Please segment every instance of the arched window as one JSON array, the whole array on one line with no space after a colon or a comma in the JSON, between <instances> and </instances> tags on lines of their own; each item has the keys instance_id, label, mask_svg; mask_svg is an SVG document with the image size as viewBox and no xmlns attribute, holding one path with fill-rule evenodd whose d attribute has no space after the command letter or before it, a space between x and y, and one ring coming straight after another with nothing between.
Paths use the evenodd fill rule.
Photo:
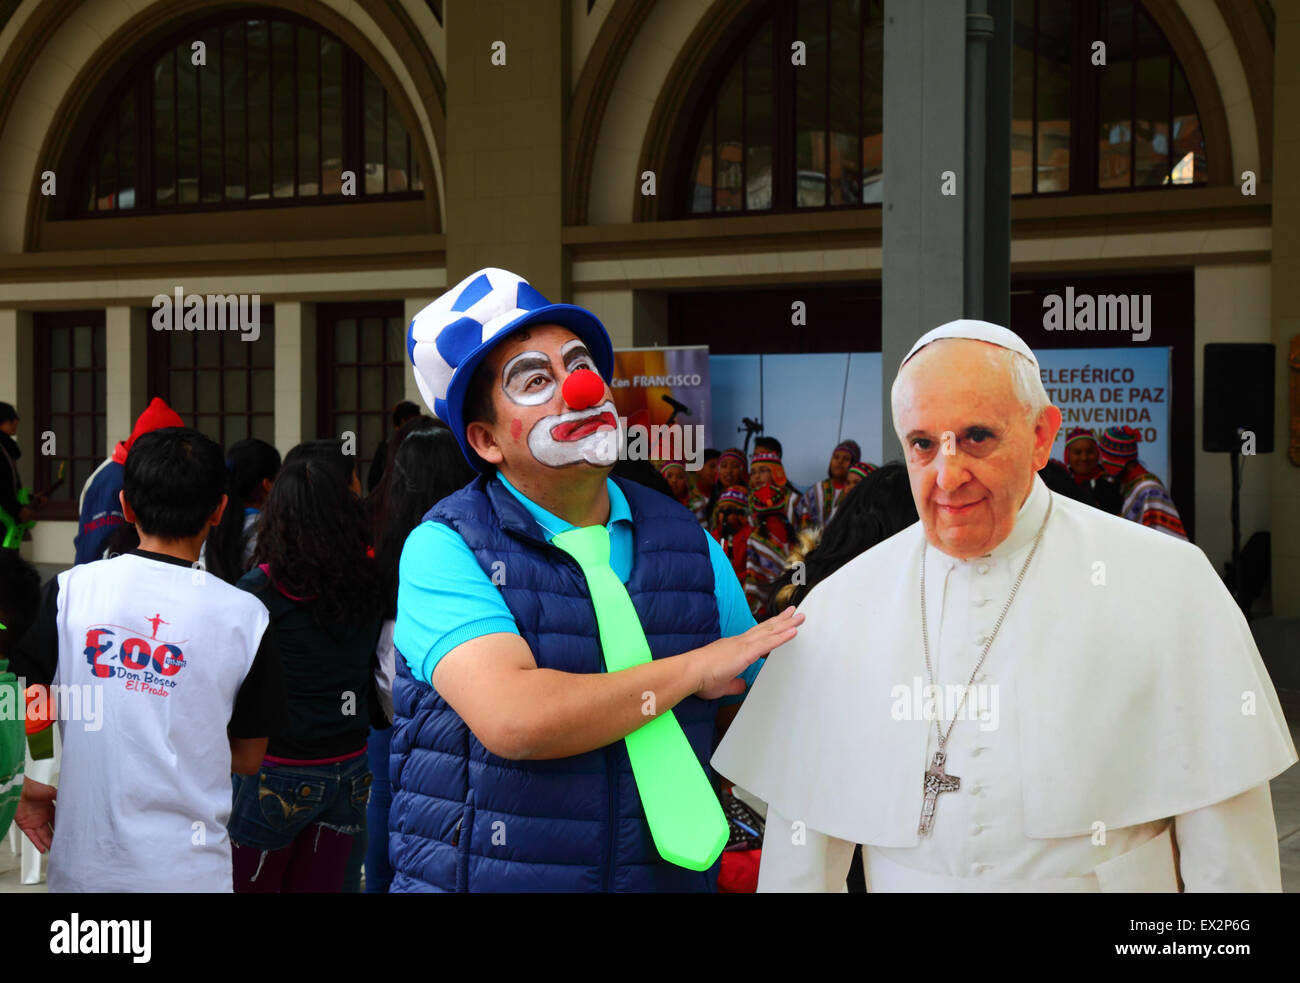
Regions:
<instances>
[{"instance_id":1,"label":"arched window","mask_svg":"<svg viewBox=\"0 0 1300 983\"><path fill-rule=\"evenodd\" d=\"M291 15L258 12L194 24L137 62L92 129L78 158L79 173L76 217L106 213L132 213L368 199L380 196L421 197L423 187L414 146L393 101L371 69L333 34Z\"/></svg>"},{"instance_id":2,"label":"arched window","mask_svg":"<svg viewBox=\"0 0 1300 983\"><path fill-rule=\"evenodd\" d=\"M762 5L747 33L723 51L693 121L679 214L702 215L784 211L860 206L882 201L883 0L795 0ZM1186 75L1169 42L1139 0L1013 0L1012 194L1076 193L1204 184L1209 176L1204 136Z\"/></svg>"},{"instance_id":3,"label":"arched window","mask_svg":"<svg viewBox=\"0 0 1300 983\"><path fill-rule=\"evenodd\" d=\"M1012 193L1019 194L1102 191L1202 184L1208 179L1207 155L1196 107L1183 69L1163 33L1137 0L1015 0L1013 45Z\"/></svg>"},{"instance_id":4,"label":"arched window","mask_svg":"<svg viewBox=\"0 0 1300 983\"><path fill-rule=\"evenodd\" d=\"M882 0L801 0L771 5L717 74L716 87L701 108L686 187L685 212L691 215L783 211L857 206L880 201L881 165Z\"/></svg>"}]
</instances>

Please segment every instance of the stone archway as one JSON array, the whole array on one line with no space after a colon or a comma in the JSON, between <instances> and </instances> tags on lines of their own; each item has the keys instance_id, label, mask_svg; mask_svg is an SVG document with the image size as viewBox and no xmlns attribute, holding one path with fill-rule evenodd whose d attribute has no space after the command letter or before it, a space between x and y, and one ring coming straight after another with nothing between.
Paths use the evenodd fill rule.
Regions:
<instances>
[{"instance_id":1,"label":"stone archway","mask_svg":"<svg viewBox=\"0 0 1300 983\"><path fill-rule=\"evenodd\" d=\"M0 144L6 147L10 161L0 199L0 252L30 252L38 245L46 208L39 190L41 173L62 157L83 105L124 53L163 34L180 18L213 8L200 0L144 0L131 6L87 3L83 0L48 0L21 6L6 30L15 34L0 66ZM444 83L436 61L401 6L377 0L264 0L265 6L294 12L333 32L363 58L397 100L410 132L424 137L418 142L421 169L432 176L433 193L426 198L431 226L439 230L445 210L444 173L445 141Z\"/></svg>"}]
</instances>

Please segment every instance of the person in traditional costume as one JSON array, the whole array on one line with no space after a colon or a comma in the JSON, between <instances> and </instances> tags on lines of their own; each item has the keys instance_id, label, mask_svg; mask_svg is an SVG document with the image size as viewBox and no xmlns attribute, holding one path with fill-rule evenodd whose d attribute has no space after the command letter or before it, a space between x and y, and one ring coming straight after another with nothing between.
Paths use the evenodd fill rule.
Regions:
<instances>
[{"instance_id":1,"label":"person in traditional costume","mask_svg":"<svg viewBox=\"0 0 1300 983\"><path fill-rule=\"evenodd\" d=\"M784 469L780 453L769 449L759 449L752 457L749 471L751 491L771 484L782 492L783 511L786 521L792 529L797 529L796 513L801 497L789 482ZM760 524L755 520L755 527Z\"/></svg>"},{"instance_id":2,"label":"person in traditional costume","mask_svg":"<svg viewBox=\"0 0 1300 983\"><path fill-rule=\"evenodd\" d=\"M1074 496L1112 514L1118 514L1122 505L1122 498L1118 484L1101 466L1099 460L1099 449L1095 433L1087 428L1075 427L1068 432L1065 439L1062 457L1074 483L1082 494Z\"/></svg>"},{"instance_id":3,"label":"person in traditional costume","mask_svg":"<svg viewBox=\"0 0 1300 983\"><path fill-rule=\"evenodd\" d=\"M743 451L737 448L729 448L719 455L717 465L716 484L720 492L735 486L749 487L749 477L747 467L747 460Z\"/></svg>"},{"instance_id":4,"label":"person in traditional costume","mask_svg":"<svg viewBox=\"0 0 1300 983\"><path fill-rule=\"evenodd\" d=\"M846 479L846 492L852 489L877 469L874 465L861 461L856 461L850 467Z\"/></svg>"},{"instance_id":5,"label":"person in traditional costume","mask_svg":"<svg viewBox=\"0 0 1300 983\"><path fill-rule=\"evenodd\" d=\"M808 488L800 498L795 510L795 526L800 531L810 528L822 529L828 522L840 498L846 490L848 473L853 464L861 458L860 446L854 440L843 440L832 452L827 471L827 477Z\"/></svg>"},{"instance_id":6,"label":"person in traditional costume","mask_svg":"<svg viewBox=\"0 0 1300 983\"><path fill-rule=\"evenodd\" d=\"M743 486L733 485L721 493L712 514L710 530L713 537L720 545L731 564L739 582L744 585L747 567L747 541L753 530L748 514L749 494Z\"/></svg>"},{"instance_id":7,"label":"person in traditional costume","mask_svg":"<svg viewBox=\"0 0 1300 983\"><path fill-rule=\"evenodd\" d=\"M755 454L766 451L773 453L777 456L778 462L783 459L783 446L779 439L770 435L757 436L754 442ZM803 492L785 477L783 477L780 482L785 488L790 498L790 505L791 511L797 504Z\"/></svg>"},{"instance_id":8,"label":"person in traditional costume","mask_svg":"<svg viewBox=\"0 0 1300 983\"><path fill-rule=\"evenodd\" d=\"M707 499L697 490L689 479L683 463L678 461L669 461L661 464L659 470L671 490L673 498L690 511L698 521L702 510L707 504Z\"/></svg>"},{"instance_id":9,"label":"person in traditional costume","mask_svg":"<svg viewBox=\"0 0 1300 983\"><path fill-rule=\"evenodd\" d=\"M693 487L703 500L703 505L697 513L701 525L708 529L714 506L721 491L717 483L717 463L721 452L714 448L706 448L703 455L703 462L693 479Z\"/></svg>"},{"instance_id":10,"label":"person in traditional costume","mask_svg":"<svg viewBox=\"0 0 1300 983\"><path fill-rule=\"evenodd\" d=\"M1241 611L1200 548L1050 492L1036 473L1049 458L1062 413L1047 400L1035 355L1015 333L986 322L962 319L922 335L903 361L892 388L893 415L920 520L861 555L815 586L798 608L808 617L796 640L768 662L712 760L719 773L768 803L760 891L841 891L856 843L864 845L867 885L874 892L1065 892L1280 891L1278 838L1268 783L1298 760L1281 707ZM1071 610L1071 631L1058 630L1062 610Z\"/></svg>"},{"instance_id":11,"label":"person in traditional costume","mask_svg":"<svg viewBox=\"0 0 1300 983\"><path fill-rule=\"evenodd\" d=\"M1107 428L1103 433L1099 445L1100 466L1120 485L1122 502L1119 514L1124 518L1182 539L1188 538L1179 513L1164 485L1157 476L1148 470L1137 457L1136 445L1141 438L1140 430L1127 426Z\"/></svg>"},{"instance_id":12,"label":"person in traditional costume","mask_svg":"<svg viewBox=\"0 0 1300 983\"><path fill-rule=\"evenodd\" d=\"M753 531L747 540L747 555L744 588L755 618L761 621L768 615L768 586L781 575L785 568L788 554L795 541L796 534L788 516L788 494L783 485L769 483L752 489L749 494L749 507Z\"/></svg>"}]
</instances>

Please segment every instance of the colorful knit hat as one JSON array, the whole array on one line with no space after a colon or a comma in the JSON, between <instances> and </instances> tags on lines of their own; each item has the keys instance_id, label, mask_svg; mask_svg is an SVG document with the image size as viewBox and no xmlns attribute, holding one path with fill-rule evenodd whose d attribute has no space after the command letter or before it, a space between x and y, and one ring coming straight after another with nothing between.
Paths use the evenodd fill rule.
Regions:
<instances>
[{"instance_id":1,"label":"colorful knit hat","mask_svg":"<svg viewBox=\"0 0 1300 983\"><path fill-rule=\"evenodd\" d=\"M750 467L762 462L781 464L781 456L773 451L769 450L761 450L754 453L751 459Z\"/></svg>"},{"instance_id":2,"label":"colorful knit hat","mask_svg":"<svg viewBox=\"0 0 1300 983\"><path fill-rule=\"evenodd\" d=\"M716 533L721 534L724 516L729 513L736 513L747 519L748 497L747 490L741 486L731 486L720 492L710 515L710 528Z\"/></svg>"},{"instance_id":3,"label":"colorful knit hat","mask_svg":"<svg viewBox=\"0 0 1300 983\"><path fill-rule=\"evenodd\" d=\"M1137 453L1136 444L1142 438L1139 430L1126 426L1107 427L1103 432L1099 441L1099 455L1101 464L1120 470L1130 462L1136 459Z\"/></svg>"},{"instance_id":4,"label":"colorful knit hat","mask_svg":"<svg viewBox=\"0 0 1300 983\"><path fill-rule=\"evenodd\" d=\"M677 461L665 461L659 467L660 474L667 477L669 471L673 469L677 469L685 472L684 464Z\"/></svg>"},{"instance_id":5,"label":"colorful knit hat","mask_svg":"<svg viewBox=\"0 0 1300 983\"><path fill-rule=\"evenodd\" d=\"M856 461L849 469L849 474L856 474L865 479L871 473L876 470L876 466L863 461Z\"/></svg>"},{"instance_id":6,"label":"colorful knit hat","mask_svg":"<svg viewBox=\"0 0 1300 983\"><path fill-rule=\"evenodd\" d=\"M749 495L749 507L751 512L756 518L783 513L789 498L789 492L783 485L771 484L754 489Z\"/></svg>"},{"instance_id":7,"label":"colorful knit hat","mask_svg":"<svg viewBox=\"0 0 1300 983\"><path fill-rule=\"evenodd\" d=\"M846 451L850 454L851 461L858 462L861 456L861 450L859 445L855 440L847 439L840 442L834 449L832 453L832 457L841 450Z\"/></svg>"},{"instance_id":8,"label":"colorful knit hat","mask_svg":"<svg viewBox=\"0 0 1300 983\"><path fill-rule=\"evenodd\" d=\"M739 449L733 447L722 452L717 458L719 470L725 460L732 460L738 463L741 469L741 482L747 485L748 481L748 466L744 453Z\"/></svg>"},{"instance_id":9,"label":"colorful knit hat","mask_svg":"<svg viewBox=\"0 0 1300 983\"><path fill-rule=\"evenodd\" d=\"M715 505L715 509L726 503L736 506L743 510L748 508L749 500L748 492L743 486L733 485L721 492Z\"/></svg>"},{"instance_id":10,"label":"colorful knit hat","mask_svg":"<svg viewBox=\"0 0 1300 983\"><path fill-rule=\"evenodd\" d=\"M1074 427L1067 433L1064 444L1064 449L1068 451L1069 446L1076 441L1082 439L1088 439L1097 444L1097 439L1096 435L1092 430L1082 427Z\"/></svg>"}]
</instances>

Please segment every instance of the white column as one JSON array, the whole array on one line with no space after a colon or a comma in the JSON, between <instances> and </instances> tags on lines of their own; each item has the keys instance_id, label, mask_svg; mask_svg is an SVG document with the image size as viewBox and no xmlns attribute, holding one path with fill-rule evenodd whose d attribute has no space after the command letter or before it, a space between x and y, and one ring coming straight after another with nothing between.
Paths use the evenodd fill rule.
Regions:
<instances>
[{"instance_id":1,"label":"white column","mask_svg":"<svg viewBox=\"0 0 1300 983\"><path fill-rule=\"evenodd\" d=\"M314 436L316 427L314 418L316 401L316 306L299 302L279 302L274 305L275 358L275 444L283 455L297 444Z\"/></svg>"},{"instance_id":2,"label":"white column","mask_svg":"<svg viewBox=\"0 0 1300 983\"><path fill-rule=\"evenodd\" d=\"M105 309L106 381L106 418L104 455L109 456L118 441L125 440L131 432L136 419L144 410L148 402L147 381L148 309L125 306L110 306Z\"/></svg>"},{"instance_id":3,"label":"white column","mask_svg":"<svg viewBox=\"0 0 1300 983\"><path fill-rule=\"evenodd\" d=\"M408 360L405 375L405 398L420 407L423 413L431 414L431 408L427 407L418 389L413 369ZM405 322L408 330L411 322L417 313L433 301L434 297L422 297L418 298L405 298Z\"/></svg>"}]
</instances>

